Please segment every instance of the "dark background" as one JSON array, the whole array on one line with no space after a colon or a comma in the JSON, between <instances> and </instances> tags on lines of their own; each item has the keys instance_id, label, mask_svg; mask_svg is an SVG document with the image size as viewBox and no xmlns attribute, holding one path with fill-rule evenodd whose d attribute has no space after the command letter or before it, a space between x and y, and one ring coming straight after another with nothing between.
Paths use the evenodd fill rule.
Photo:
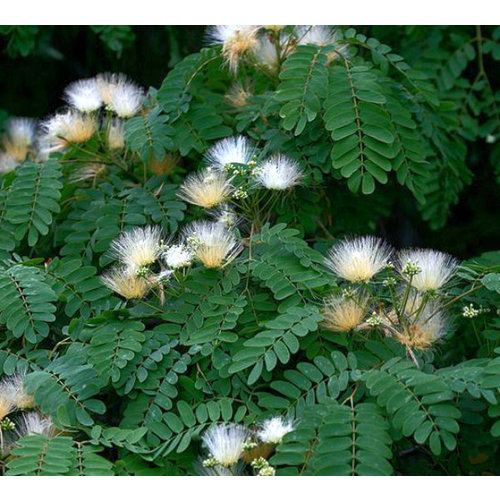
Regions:
<instances>
[{"instance_id":1,"label":"dark background","mask_svg":"<svg viewBox=\"0 0 500 500\"><path fill-rule=\"evenodd\" d=\"M10 115L43 118L62 106L61 95L66 85L74 80L92 76L102 71L123 72L145 88L152 86L158 88L166 74L179 60L203 47L205 26L16 26L1 26L0 34L0 119ZM409 192L404 189L397 190L396 210L391 210L391 215L380 220L378 231L387 236L394 244L428 246L445 250L459 257L465 258L499 248L499 186L494 174L495 168L491 145L482 140L468 142L468 165L474 174L472 184L464 189L457 204L453 208L446 227L438 231L432 231L421 217ZM400 51L408 60L419 61L419 52L440 41L437 37L442 36L439 27L365 27L356 26L357 30L376 37ZM447 28L459 36L473 34L474 26ZM488 68L490 79L497 83L498 63ZM474 78L475 68L470 68L470 78Z\"/></svg>"}]
</instances>

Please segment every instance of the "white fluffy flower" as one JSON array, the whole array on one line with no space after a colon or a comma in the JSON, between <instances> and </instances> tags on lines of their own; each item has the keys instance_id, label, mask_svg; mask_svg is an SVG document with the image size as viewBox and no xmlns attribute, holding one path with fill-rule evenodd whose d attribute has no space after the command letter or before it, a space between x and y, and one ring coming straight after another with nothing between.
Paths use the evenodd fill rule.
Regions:
<instances>
[{"instance_id":1,"label":"white fluffy flower","mask_svg":"<svg viewBox=\"0 0 500 500\"><path fill-rule=\"evenodd\" d=\"M241 36L253 35L259 29L259 25L216 25L208 27L207 34L208 41L214 44L225 44L234 40Z\"/></svg>"},{"instance_id":2,"label":"white fluffy flower","mask_svg":"<svg viewBox=\"0 0 500 500\"><path fill-rule=\"evenodd\" d=\"M96 130L97 122L93 116L73 110L68 110L67 112L54 115L43 123L44 134L41 139L42 152L46 154L63 149L72 143L83 143L90 139Z\"/></svg>"},{"instance_id":3,"label":"white fluffy flower","mask_svg":"<svg viewBox=\"0 0 500 500\"><path fill-rule=\"evenodd\" d=\"M337 32L333 27L321 25L317 25L313 26L297 26L295 33L298 45L302 45L313 44L321 46L332 45L335 47L327 55L327 60L331 61L339 59L342 57L349 58L349 45L345 43L338 43L338 36Z\"/></svg>"},{"instance_id":4,"label":"white fluffy flower","mask_svg":"<svg viewBox=\"0 0 500 500\"><path fill-rule=\"evenodd\" d=\"M423 310L415 322L411 322L398 333L393 334L396 339L407 347L423 350L430 348L434 343L440 339L447 333L448 325L448 320L445 314L440 308L440 302L433 301L426 304ZM416 305L412 308L416 311Z\"/></svg>"},{"instance_id":5,"label":"white fluffy flower","mask_svg":"<svg viewBox=\"0 0 500 500\"><path fill-rule=\"evenodd\" d=\"M7 402L14 408L23 410L33 408L34 404L34 399L32 395L28 395L24 387L24 379L27 373L23 372L16 372L13 374L3 378L0 382L0 400ZM0 414L0 421L2 418Z\"/></svg>"},{"instance_id":6,"label":"white fluffy flower","mask_svg":"<svg viewBox=\"0 0 500 500\"><path fill-rule=\"evenodd\" d=\"M15 391L7 381L5 378L0 381L0 422L9 414L17 408L14 401L14 393Z\"/></svg>"},{"instance_id":7,"label":"white fluffy flower","mask_svg":"<svg viewBox=\"0 0 500 500\"><path fill-rule=\"evenodd\" d=\"M52 423L50 416L44 416L36 411L31 411L33 412L24 413L21 418L16 429L16 434L20 437L31 435L42 435L48 437L54 436L56 430Z\"/></svg>"},{"instance_id":8,"label":"white fluffy flower","mask_svg":"<svg viewBox=\"0 0 500 500\"><path fill-rule=\"evenodd\" d=\"M234 164L248 164L252 159L255 153L255 148L249 139L240 135L241 136L231 137L219 141L209 149L205 156L206 161L210 166L223 170L226 166Z\"/></svg>"},{"instance_id":9,"label":"white fluffy flower","mask_svg":"<svg viewBox=\"0 0 500 500\"><path fill-rule=\"evenodd\" d=\"M15 169L19 164L10 154L4 152L0 152L0 174L8 173L9 172Z\"/></svg>"},{"instance_id":10,"label":"white fluffy flower","mask_svg":"<svg viewBox=\"0 0 500 500\"><path fill-rule=\"evenodd\" d=\"M69 178L69 182L74 183L84 182L91 180L94 184L96 181L96 179L105 174L107 170L107 165L98 163L88 163L83 166L77 169L70 174Z\"/></svg>"},{"instance_id":11,"label":"white fluffy flower","mask_svg":"<svg viewBox=\"0 0 500 500\"><path fill-rule=\"evenodd\" d=\"M279 55L276 46L270 39L268 36L264 35L264 36L259 37L258 42L256 46L253 51L254 56L258 64L262 65L272 70L276 70L278 66L279 60Z\"/></svg>"},{"instance_id":12,"label":"white fluffy flower","mask_svg":"<svg viewBox=\"0 0 500 500\"><path fill-rule=\"evenodd\" d=\"M293 430L293 423L290 421L286 421L281 417L274 417L264 421L261 426L261 428L256 432L261 441L265 443L276 444L280 444L284 436Z\"/></svg>"},{"instance_id":13,"label":"white fluffy flower","mask_svg":"<svg viewBox=\"0 0 500 500\"><path fill-rule=\"evenodd\" d=\"M435 342L443 337L447 333L448 325L448 320L444 312L440 311L436 311L438 307L437 303L432 303L425 308L420 319L416 323L414 327L418 336L418 340L415 340L416 346L422 349L428 348Z\"/></svg>"},{"instance_id":14,"label":"white fluffy flower","mask_svg":"<svg viewBox=\"0 0 500 500\"><path fill-rule=\"evenodd\" d=\"M236 108L240 108L246 106L253 94L250 86L242 84L241 82L234 82L225 96L226 101L232 106Z\"/></svg>"},{"instance_id":15,"label":"white fluffy flower","mask_svg":"<svg viewBox=\"0 0 500 500\"><path fill-rule=\"evenodd\" d=\"M208 268L218 268L222 267L234 259L238 253L242 250L242 244L238 242L233 233L222 225L216 222L202 221L196 221L189 225L184 232L185 236L186 242L192 250L195 257Z\"/></svg>"},{"instance_id":16,"label":"white fluffy flower","mask_svg":"<svg viewBox=\"0 0 500 500\"><path fill-rule=\"evenodd\" d=\"M400 251L398 258L400 272L409 262L415 263L421 271L413 276L411 282L412 286L421 292L436 290L445 285L449 280L453 274L457 266L457 261L452 257L445 253L437 251L425 249L411 249Z\"/></svg>"},{"instance_id":17,"label":"white fluffy flower","mask_svg":"<svg viewBox=\"0 0 500 500\"><path fill-rule=\"evenodd\" d=\"M257 43L257 34L260 26L255 25L216 25L209 27L207 34L208 42L216 44L222 44L222 54L228 62L231 70L236 73L240 58L246 53L254 49Z\"/></svg>"},{"instance_id":18,"label":"white fluffy flower","mask_svg":"<svg viewBox=\"0 0 500 500\"><path fill-rule=\"evenodd\" d=\"M364 296L347 297L337 296L332 296L325 299L322 311L323 321L323 326L328 330L338 332L347 332L355 328L361 324L367 313L367 307L368 299Z\"/></svg>"},{"instance_id":19,"label":"white fluffy flower","mask_svg":"<svg viewBox=\"0 0 500 500\"><path fill-rule=\"evenodd\" d=\"M211 456L221 465L225 467L230 467L236 464L240 458L244 450L244 445L249 436L248 432L243 426L232 424L227 424L223 425L213 425L203 434L202 441Z\"/></svg>"},{"instance_id":20,"label":"white fluffy flower","mask_svg":"<svg viewBox=\"0 0 500 500\"><path fill-rule=\"evenodd\" d=\"M157 260L162 250L162 235L159 227L154 227L148 226L144 228L137 227L129 231L123 233L111 243L111 251L113 256L123 264L133 273L143 267L151 264Z\"/></svg>"},{"instance_id":21,"label":"white fluffy flower","mask_svg":"<svg viewBox=\"0 0 500 500\"><path fill-rule=\"evenodd\" d=\"M268 189L277 190L285 190L299 184L304 175L304 173L298 162L280 154L277 154L272 156L256 168L254 172L256 180L259 184Z\"/></svg>"},{"instance_id":22,"label":"white fluffy flower","mask_svg":"<svg viewBox=\"0 0 500 500\"><path fill-rule=\"evenodd\" d=\"M124 122L117 118L116 118L111 121L108 128L106 137L107 145L110 150L118 150L122 149L125 145L125 141Z\"/></svg>"},{"instance_id":23,"label":"white fluffy flower","mask_svg":"<svg viewBox=\"0 0 500 500\"><path fill-rule=\"evenodd\" d=\"M231 181L227 176L225 172L209 167L203 170L191 173L184 181L182 185L179 187L178 196L189 203L200 206L204 208L211 208L225 201L231 196L233 189Z\"/></svg>"},{"instance_id":24,"label":"white fluffy flower","mask_svg":"<svg viewBox=\"0 0 500 500\"><path fill-rule=\"evenodd\" d=\"M171 269L177 269L189 266L191 264L193 257L191 250L184 244L180 243L180 244L171 245L163 252L162 256L166 265Z\"/></svg>"},{"instance_id":25,"label":"white fluffy flower","mask_svg":"<svg viewBox=\"0 0 500 500\"><path fill-rule=\"evenodd\" d=\"M13 158L17 162L21 162L25 160L28 153L35 141L37 125L37 121L31 118L15 117L7 120L5 127L5 134L2 141L5 152Z\"/></svg>"},{"instance_id":26,"label":"white fluffy flower","mask_svg":"<svg viewBox=\"0 0 500 500\"><path fill-rule=\"evenodd\" d=\"M122 82L116 85L115 85L111 93L111 98L109 104L109 108L115 112L119 118L128 118L137 114L142 108L144 100L144 94L141 88L134 84L129 82Z\"/></svg>"},{"instance_id":27,"label":"white fluffy flower","mask_svg":"<svg viewBox=\"0 0 500 500\"><path fill-rule=\"evenodd\" d=\"M37 124L37 120L33 118L19 117L12 117L7 120L5 124L5 130L8 138L15 142L22 143L26 145L31 145L35 140Z\"/></svg>"},{"instance_id":28,"label":"white fluffy flower","mask_svg":"<svg viewBox=\"0 0 500 500\"><path fill-rule=\"evenodd\" d=\"M117 86L125 85L129 83L130 81L126 75L114 73L102 73L96 76L96 82L100 97L102 101L106 106L110 105L113 94Z\"/></svg>"},{"instance_id":29,"label":"white fluffy flower","mask_svg":"<svg viewBox=\"0 0 500 500\"><path fill-rule=\"evenodd\" d=\"M137 276L134 271L131 273L127 268L121 267L117 267L112 269L100 277L101 281L105 286L126 299L139 299L145 296L152 287L152 282L142 277Z\"/></svg>"},{"instance_id":30,"label":"white fluffy flower","mask_svg":"<svg viewBox=\"0 0 500 500\"><path fill-rule=\"evenodd\" d=\"M328 255L325 260L325 264L338 276L352 282L367 282L384 267L388 264L388 261L391 254L391 248L381 239L369 236L344 240L334 245L330 250Z\"/></svg>"},{"instance_id":31,"label":"white fluffy flower","mask_svg":"<svg viewBox=\"0 0 500 500\"><path fill-rule=\"evenodd\" d=\"M112 110L121 118L128 118L135 115L142 107L144 99L144 94L142 89L129 80L125 75L121 74L104 73L96 76L96 80L101 100L105 104L107 108Z\"/></svg>"},{"instance_id":32,"label":"white fluffy flower","mask_svg":"<svg viewBox=\"0 0 500 500\"><path fill-rule=\"evenodd\" d=\"M322 25L301 25L296 27L295 31L298 45L314 44L317 45L327 45L333 43L336 39L334 30L330 26Z\"/></svg>"},{"instance_id":33,"label":"white fluffy flower","mask_svg":"<svg viewBox=\"0 0 500 500\"><path fill-rule=\"evenodd\" d=\"M66 102L79 111L83 113L89 113L95 111L100 108L103 102L99 90L96 78L91 78L89 79L83 79L74 82L67 87L64 92Z\"/></svg>"}]
</instances>

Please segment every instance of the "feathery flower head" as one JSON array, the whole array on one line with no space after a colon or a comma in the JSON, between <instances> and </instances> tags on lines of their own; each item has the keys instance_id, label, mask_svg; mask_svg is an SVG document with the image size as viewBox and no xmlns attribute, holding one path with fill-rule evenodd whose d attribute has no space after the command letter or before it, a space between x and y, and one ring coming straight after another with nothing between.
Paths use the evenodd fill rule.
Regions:
<instances>
[{"instance_id":1,"label":"feathery flower head","mask_svg":"<svg viewBox=\"0 0 500 500\"><path fill-rule=\"evenodd\" d=\"M128 118L137 114L143 106L144 96L143 90L132 82L123 74L104 73L97 75L96 79L97 87L99 91L101 100L105 104L106 108L113 111L121 118Z\"/></svg>"},{"instance_id":2,"label":"feathery flower head","mask_svg":"<svg viewBox=\"0 0 500 500\"><path fill-rule=\"evenodd\" d=\"M191 250L183 243L179 243L174 245L168 246L166 250L163 252L162 256L166 265L171 269L177 269L189 266L191 265L193 257Z\"/></svg>"},{"instance_id":3,"label":"feathery flower head","mask_svg":"<svg viewBox=\"0 0 500 500\"><path fill-rule=\"evenodd\" d=\"M124 148L125 144L125 139L124 122L118 118L114 118L111 122L107 130L106 137L107 145L110 150L120 150Z\"/></svg>"},{"instance_id":4,"label":"feathery flower head","mask_svg":"<svg viewBox=\"0 0 500 500\"><path fill-rule=\"evenodd\" d=\"M233 233L217 222L203 221L195 221L186 228L184 233L186 241L196 258L207 268L218 268L222 267L233 260L242 249L242 245L238 242Z\"/></svg>"},{"instance_id":5,"label":"feathery flower head","mask_svg":"<svg viewBox=\"0 0 500 500\"><path fill-rule=\"evenodd\" d=\"M98 110L103 103L96 78L89 78L76 81L67 86L64 92L66 102L74 108L83 113L89 113Z\"/></svg>"},{"instance_id":6,"label":"feathery flower head","mask_svg":"<svg viewBox=\"0 0 500 500\"><path fill-rule=\"evenodd\" d=\"M76 183L91 180L93 181L106 172L107 168L106 164L96 163L89 163L84 166L71 173L69 180L72 183Z\"/></svg>"},{"instance_id":7,"label":"feathery flower head","mask_svg":"<svg viewBox=\"0 0 500 500\"><path fill-rule=\"evenodd\" d=\"M15 169L19 164L11 155L5 152L0 152L0 174L7 173Z\"/></svg>"},{"instance_id":8,"label":"feathery flower head","mask_svg":"<svg viewBox=\"0 0 500 500\"><path fill-rule=\"evenodd\" d=\"M35 404L33 396L28 394L27 393L24 386L24 379L26 375L26 372L15 372L15 373L2 379L0 383L0 398L9 399L15 408L24 410L33 408Z\"/></svg>"},{"instance_id":9,"label":"feathery flower head","mask_svg":"<svg viewBox=\"0 0 500 500\"><path fill-rule=\"evenodd\" d=\"M345 43L338 43L338 35L336 30L332 27L328 26L317 25L315 26L297 26L295 33L298 45L302 45L313 44L321 46L334 45L334 50L333 50L327 54L327 62L329 62L340 59L342 57L349 58L349 45Z\"/></svg>"},{"instance_id":10,"label":"feathery flower head","mask_svg":"<svg viewBox=\"0 0 500 500\"><path fill-rule=\"evenodd\" d=\"M297 39L297 44L302 45L313 44L322 46L324 45L328 45L334 42L336 38L334 31L330 26L322 25L300 25L296 27L295 32Z\"/></svg>"},{"instance_id":11,"label":"feathery flower head","mask_svg":"<svg viewBox=\"0 0 500 500\"><path fill-rule=\"evenodd\" d=\"M33 412L24 413L18 423L16 430L17 435L20 437L39 434L47 437L51 437L55 435L56 430L52 423L50 416L45 416L36 411L31 411Z\"/></svg>"},{"instance_id":12,"label":"feathery flower head","mask_svg":"<svg viewBox=\"0 0 500 500\"><path fill-rule=\"evenodd\" d=\"M8 415L13 411L15 410L15 406L11 399L10 399L8 395L2 393L2 388L0 385L0 422Z\"/></svg>"},{"instance_id":13,"label":"feathery flower head","mask_svg":"<svg viewBox=\"0 0 500 500\"><path fill-rule=\"evenodd\" d=\"M279 55L276 46L266 34L258 38L258 42L253 50L253 54L258 64L264 66L273 71L277 69L279 62ZM284 48L280 51L283 53Z\"/></svg>"},{"instance_id":14,"label":"feathery flower head","mask_svg":"<svg viewBox=\"0 0 500 500\"><path fill-rule=\"evenodd\" d=\"M101 99L105 106L109 106L111 102L116 87L130 83L129 79L126 75L114 73L102 73L97 75L95 79L99 93Z\"/></svg>"},{"instance_id":15,"label":"feathery flower head","mask_svg":"<svg viewBox=\"0 0 500 500\"><path fill-rule=\"evenodd\" d=\"M117 267L113 269L100 277L103 284L114 292L120 295L126 299L139 299L145 296L152 287L152 283L148 280L142 277L138 277L135 273L131 273L128 269L121 267Z\"/></svg>"},{"instance_id":16,"label":"feathery flower head","mask_svg":"<svg viewBox=\"0 0 500 500\"><path fill-rule=\"evenodd\" d=\"M398 257L399 265L399 269L405 279L407 279L403 270L408 262L415 263L421 271L412 277L411 285L421 292L436 290L445 285L449 280L453 274L458 264L456 259L445 253L437 251L425 249L411 249L401 251Z\"/></svg>"},{"instance_id":17,"label":"feathery flower head","mask_svg":"<svg viewBox=\"0 0 500 500\"><path fill-rule=\"evenodd\" d=\"M133 83L124 82L115 86L112 92L111 98L108 107L115 112L118 117L123 118L129 118L137 114L142 109L145 96L143 90Z\"/></svg>"},{"instance_id":18,"label":"feathery flower head","mask_svg":"<svg viewBox=\"0 0 500 500\"><path fill-rule=\"evenodd\" d=\"M129 231L123 233L111 243L111 252L114 257L128 268L132 272L136 272L143 268L148 266L156 261L160 255L163 248L162 236L161 229L156 226L148 226L144 227L136 227Z\"/></svg>"},{"instance_id":19,"label":"feathery flower head","mask_svg":"<svg viewBox=\"0 0 500 500\"><path fill-rule=\"evenodd\" d=\"M335 49L327 53L327 64L333 61L337 61L343 58L348 59L350 56L350 51L349 44L345 43L335 43ZM334 40L338 36L334 33Z\"/></svg>"},{"instance_id":20,"label":"feathery flower head","mask_svg":"<svg viewBox=\"0 0 500 500\"><path fill-rule=\"evenodd\" d=\"M257 433L258 436L262 442L266 443L275 444L280 444L284 436L293 430L293 423L290 421L286 421L281 417L274 417L264 421L261 426Z\"/></svg>"},{"instance_id":21,"label":"feathery flower head","mask_svg":"<svg viewBox=\"0 0 500 500\"><path fill-rule=\"evenodd\" d=\"M265 188L275 190L285 190L299 184L303 177L304 173L298 162L280 154L275 154L265 161L255 169L254 174L257 182Z\"/></svg>"},{"instance_id":22,"label":"feathery flower head","mask_svg":"<svg viewBox=\"0 0 500 500\"><path fill-rule=\"evenodd\" d=\"M35 141L37 122L35 119L29 118L15 117L7 120L5 134L2 141L5 152L13 158L17 162L21 162L25 160L28 153Z\"/></svg>"},{"instance_id":23,"label":"feathery flower head","mask_svg":"<svg viewBox=\"0 0 500 500\"><path fill-rule=\"evenodd\" d=\"M248 437L248 432L243 426L232 424L223 424L219 425L213 425L204 432L202 439L203 444L207 449L211 457L215 459L218 465L229 467L235 465L239 460L243 452L244 445Z\"/></svg>"},{"instance_id":24,"label":"feathery flower head","mask_svg":"<svg viewBox=\"0 0 500 500\"><path fill-rule=\"evenodd\" d=\"M423 350L430 348L437 341L445 335L447 331L448 322L444 313L438 310L439 306L437 302L431 302L425 306L417 321L405 328L403 332L396 336L396 340L408 347Z\"/></svg>"},{"instance_id":25,"label":"feathery flower head","mask_svg":"<svg viewBox=\"0 0 500 500\"><path fill-rule=\"evenodd\" d=\"M392 250L384 241L379 238L368 236L344 240L334 245L330 250L325 260L325 265L333 271L338 276L350 282L367 282L383 268L387 265Z\"/></svg>"},{"instance_id":26,"label":"feathery flower head","mask_svg":"<svg viewBox=\"0 0 500 500\"><path fill-rule=\"evenodd\" d=\"M235 72L237 71L240 58L246 53L254 49L257 43L257 34L260 26L255 25L216 25L210 27L207 32L209 42L213 44L222 44L222 54L227 61L231 71Z\"/></svg>"},{"instance_id":27,"label":"feathery flower head","mask_svg":"<svg viewBox=\"0 0 500 500\"><path fill-rule=\"evenodd\" d=\"M179 187L178 196L186 202L206 208L211 208L225 201L231 196L233 189L232 185L225 172L208 167L198 172L193 172L184 180L183 184Z\"/></svg>"},{"instance_id":28,"label":"feathery flower head","mask_svg":"<svg viewBox=\"0 0 500 500\"><path fill-rule=\"evenodd\" d=\"M231 85L230 91L225 95L226 101L232 106L236 108L240 108L246 106L250 97L252 97L252 93L250 89L245 87L240 82L236 82Z\"/></svg>"},{"instance_id":29,"label":"feathery flower head","mask_svg":"<svg viewBox=\"0 0 500 500\"><path fill-rule=\"evenodd\" d=\"M347 332L359 326L363 321L367 313L368 298L364 296L356 296L347 298L340 296L333 296L325 299L322 311L323 319L323 326L328 330L336 332Z\"/></svg>"},{"instance_id":30,"label":"feathery flower head","mask_svg":"<svg viewBox=\"0 0 500 500\"><path fill-rule=\"evenodd\" d=\"M216 143L209 149L205 155L205 159L208 164L213 167L221 170L225 170L229 166L233 164L247 164L252 161L252 159L255 153L255 148L250 140L244 136L238 135L240 136L226 138Z\"/></svg>"},{"instance_id":31,"label":"feathery flower head","mask_svg":"<svg viewBox=\"0 0 500 500\"><path fill-rule=\"evenodd\" d=\"M43 127L45 133L41 140L44 150L48 153L61 150L73 143L82 143L87 141L91 138L95 131L97 126L96 120L93 116L73 110L69 110L64 113L60 113L55 115L44 122Z\"/></svg>"}]
</instances>

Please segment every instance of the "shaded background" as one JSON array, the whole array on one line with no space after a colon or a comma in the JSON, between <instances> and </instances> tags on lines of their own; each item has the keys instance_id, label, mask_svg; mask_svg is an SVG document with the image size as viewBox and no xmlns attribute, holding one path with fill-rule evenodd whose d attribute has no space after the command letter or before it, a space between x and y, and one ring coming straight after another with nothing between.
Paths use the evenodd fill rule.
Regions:
<instances>
[{"instance_id":1,"label":"shaded background","mask_svg":"<svg viewBox=\"0 0 500 500\"><path fill-rule=\"evenodd\" d=\"M205 26L0 26L0 123L8 115L45 117L63 105L61 94L66 85L74 80L91 76L104 71L123 72L145 88L152 86L158 88L166 74L179 60L203 47ZM474 174L473 182L461 194L459 203L453 207L447 226L439 231L431 231L418 212L411 194L405 189L397 189L395 204L398 209L380 220L378 231L387 236L396 245L429 246L445 250L459 257L466 258L500 247L499 219L500 211L500 194L494 172L497 167L492 152L493 146L483 140L468 143L468 165ZM440 27L386 27L356 26L357 30L376 37L400 51L410 62L418 62L420 51L441 43ZM474 26L450 27L458 36L474 34ZM490 79L498 83L498 64L487 68ZM475 68L471 68L469 77L473 80Z\"/></svg>"}]
</instances>

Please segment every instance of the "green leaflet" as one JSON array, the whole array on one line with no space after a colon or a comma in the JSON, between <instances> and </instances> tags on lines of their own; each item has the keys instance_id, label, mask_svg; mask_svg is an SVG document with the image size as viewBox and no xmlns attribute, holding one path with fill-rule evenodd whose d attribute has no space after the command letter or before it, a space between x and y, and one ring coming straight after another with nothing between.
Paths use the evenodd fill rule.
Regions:
<instances>
[{"instance_id":1,"label":"green leaflet","mask_svg":"<svg viewBox=\"0 0 500 500\"><path fill-rule=\"evenodd\" d=\"M242 421L247 412L246 406L236 406L230 399L223 398L209 400L205 403L201 403L193 408L181 401L177 405L176 411L164 415L164 420L166 425L164 431L164 443L153 451L152 458L163 456L164 457L174 452L180 453L188 448L193 438L198 436L206 427L214 423L233 422L237 423Z\"/></svg>"},{"instance_id":2,"label":"green leaflet","mask_svg":"<svg viewBox=\"0 0 500 500\"><path fill-rule=\"evenodd\" d=\"M325 104L325 128L331 132L333 143L331 155L333 168L340 170L341 175L348 179L348 186L355 193L361 188L363 194L371 194L375 188L375 180L383 184L388 181L387 172L392 170L391 160L396 155L393 146L394 136L391 130L389 115L382 106L386 101L376 75L366 66L332 66L330 70L329 92Z\"/></svg>"},{"instance_id":3,"label":"green leaflet","mask_svg":"<svg viewBox=\"0 0 500 500\"><path fill-rule=\"evenodd\" d=\"M46 437L40 434L33 434L20 439L16 448L13 453L14 458L9 462L7 476L59 476L63 475L76 476L100 476L113 475L112 463L97 454L102 449L75 441L71 437L65 436Z\"/></svg>"},{"instance_id":4,"label":"green leaflet","mask_svg":"<svg viewBox=\"0 0 500 500\"><path fill-rule=\"evenodd\" d=\"M35 344L42 338L47 337L49 333L49 324L55 321L56 306L52 303L57 300L57 296L52 289L46 282L44 276L37 268L20 265L16 265L5 270L0 270L0 320L7 328L14 338L24 337L28 342Z\"/></svg>"},{"instance_id":5,"label":"green leaflet","mask_svg":"<svg viewBox=\"0 0 500 500\"><path fill-rule=\"evenodd\" d=\"M72 317L77 311L86 319L92 314L98 313L102 310L109 308L112 301L109 290L104 286L96 275L97 269L91 266L85 266L81 260L77 258L68 258L63 260L54 259L47 268L48 279L51 284L52 288L58 296L60 301L65 302L65 312L68 317Z\"/></svg>"},{"instance_id":6,"label":"green leaflet","mask_svg":"<svg viewBox=\"0 0 500 500\"><path fill-rule=\"evenodd\" d=\"M152 109L145 115L135 117L126 121L125 128L125 139L128 146L131 150L138 153L145 162L154 158L158 161L163 160L166 152L171 149L173 144L171 137L173 129L167 125L167 116L161 114L161 109L157 107Z\"/></svg>"},{"instance_id":7,"label":"green leaflet","mask_svg":"<svg viewBox=\"0 0 500 500\"><path fill-rule=\"evenodd\" d=\"M312 405L304 411L303 418L294 431L286 436L283 443L278 447L276 455L272 458L271 463L278 466L283 475L369 475L391 475L392 469L389 460L392 456L391 448L392 440L388 432L388 424L378 407L371 403L352 404L351 406L341 406L334 402L326 402L322 405Z\"/></svg>"},{"instance_id":8,"label":"green leaflet","mask_svg":"<svg viewBox=\"0 0 500 500\"><path fill-rule=\"evenodd\" d=\"M392 425L406 436L412 436L417 443L422 444L428 441L431 451L436 455L440 455L442 450L442 443L450 451L456 447L456 440L454 434L459 433L459 426L456 419L461 415L449 401L453 399L453 394L439 377L418 371L407 361L400 361L396 359L387 362L380 370L369 371L366 376L366 383L370 394L377 397L377 405L385 407L391 418Z\"/></svg>"},{"instance_id":9,"label":"green leaflet","mask_svg":"<svg viewBox=\"0 0 500 500\"><path fill-rule=\"evenodd\" d=\"M99 391L102 385L95 369L90 365L85 363L82 353L75 344L65 355L51 362L41 371L35 371L27 375L24 382L27 392L33 395L42 412L50 414L56 421L63 425L75 425L79 424L90 426L94 423L92 413L103 414L106 408L102 401L93 398Z\"/></svg>"},{"instance_id":10,"label":"green leaflet","mask_svg":"<svg viewBox=\"0 0 500 500\"><path fill-rule=\"evenodd\" d=\"M97 371L102 380L104 385L108 382L115 384L120 380L121 372L129 363L133 363L135 356L142 351L142 345L146 338L144 334L142 333L145 327L141 322L123 321L115 321L89 327L81 333L81 337L85 339L89 339L90 346L88 350L88 361Z\"/></svg>"},{"instance_id":11,"label":"green leaflet","mask_svg":"<svg viewBox=\"0 0 500 500\"><path fill-rule=\"evenodd\" d=\"M349 381L358 377L360 372L356 368L356 359L353 355L349 357L349 364L346 357L340 351L333 351L330 357L319 356L314 359L312 363L306 362L299 362L295 369L288 369L283 372L282 377L274 379L270 384L271 392L261 392L259 396L259 405L266 409L284 411L300 418L306 408L317 403L322 404L338 398L347 389Z\"/></svg>"},{"instance_id":12,"label":"green leaflet","mask_svg":"<svg viewBox=\"0 0 500 500\"><path fill-rule=\"evenodd\" d=\"M6 199L5 218L12 226L12 231L17 241L22 240L26 235L29 246L33 247L38 241L40 236L47 235L53 220L53 214L60 213L59 202L61 194L62 184L60 180L61 174L59 164L52 159L42 164L37 164L28 162L16 169L16 175Z\"/></svg>"},{"instance_id":13,"label":"green leaflet","mask_svg":"<svg viewBox=\"0 0 500 500\"><path fill-rule=\"evenodd\" d=\"M295 52L287 58L279 75L281 82L274 97L278 102L283 103L280 109L280 115L283 119L282 124L285 130L294 130L294 135L300 135L304 130L307 123L313 121L320 112L322 99L326 96L328 77L326 65L328 48L311 45L299 46Z\"/></svg>"},{"instance_id":14,"label":"green leaflet","mask_svg":"<svg viewBox=\"0 0 500 500\"><path fill-rule=\"evenodd\" d=\"M198 53L190 55L177 64L164 80L158 92L158 100L163 109L167 114L171 114L170 121L173 122L179 117L181 113L186 113L189 109L190 103L192 99L193 86L199 77L203 75L202 71L212 62L220 58L220 54L218 48L205 48Z\"/></svg>"},{"instance_id":15,"label":"green leaflet","mask_svg":"<svg viewBox=\"0 0 500 500\"><path fill-rule=\"evenodd\" d=\"M250 339L243 343L244 348L239 350L233 357L233 362L229 368L229 373L234 373L252 367L247 383L252 384L259 379L263 369L270 372L277 366L278 361L282 364L286 364L291 360L291 355L296 354L299 349L299 338L305 336L310 332L316 330L318 323L322 318L315 306L306 306L302 307L291 307L286 311L264 325L265 329Z\"/></svg>"}]
</instances>

